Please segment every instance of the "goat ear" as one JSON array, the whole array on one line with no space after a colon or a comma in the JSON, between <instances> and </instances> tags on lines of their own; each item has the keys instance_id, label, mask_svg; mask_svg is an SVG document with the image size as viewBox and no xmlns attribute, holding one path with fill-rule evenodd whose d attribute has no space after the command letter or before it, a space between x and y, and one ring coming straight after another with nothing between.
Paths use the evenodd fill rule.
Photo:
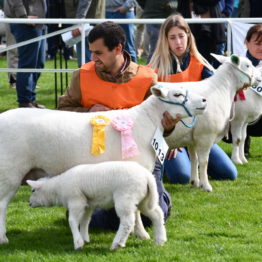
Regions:
<instances>
[{"instance_id":1,"label":"goat ear","mask_svg":"<svg viewBox=\"0 0 262 262\"><path fill-rule=\"evenodd\" d=\"M32 188L39 188L41 186L41 182L39 181L30 180L26 180L27 184Z\"/></svg>"},{"instance_id":2,"label":"goat ear","mask_svg":"<svg viewBox=\"0 0 262 262\"><path fill-rule=\"evenodd\" d=\"M162 84L158 84L151 87L151 93L156 96L159 97L165 97L163 98L167 97L168 93L168 88L166 87L161 83Z\"/></svg>"},{"instance_id":3,"label":"goat ear","mask_svg":"<svg viewBox=\"0 0 262 262\"><path fill-rule=\"evenodd\" d=\"M216 55L218 54L211 53L212 56L218 61L222 64L222 63L230 61L229 60L229 58L225 56L221 55Z\"/></svg>"},{"instance_id":4,"label":"goat ear","mask_svg":"<svg viewBox=\"0 0 262 262\"><path fill-rule=\"evenodd\" d=\"M239 56L233 54L233 56L232 54L230 58L232 63L238 66L240 64L240 60Z\"/></svg>"}]
</instances>

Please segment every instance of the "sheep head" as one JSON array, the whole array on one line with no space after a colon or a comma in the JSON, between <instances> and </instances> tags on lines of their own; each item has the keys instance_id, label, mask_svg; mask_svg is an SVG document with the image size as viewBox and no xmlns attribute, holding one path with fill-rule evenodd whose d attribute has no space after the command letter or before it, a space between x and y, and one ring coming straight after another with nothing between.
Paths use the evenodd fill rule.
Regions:
<instances>
[{"instance_id":1,"label":"sheep head","mask_svg":"<svg viewBox=\"0 0 262 262\"><path fill-rule=\"evenodd\" d=\"M46 192L44 184L45 182L48 178L42 178L36 181L30 180L25 181L27 182L27 183L31 188L31 192L32 192L30 197L29 202L30 207L34 207L32 208L43 206L51 206L50 199L49 200L50 195L49 192Z\"/></svg>"},{"instance_id":2,"label":"sheep head","mask_svg":"<svg viewBox=\"0 0 262 262\"><path fill-rule=\"evenodd\" d=\"M262 80L261 73L258 69L254 67L249 59L245 57L238 56L233 54L229 57L215 54L211 54L213 57L217 59L220 63L224 63L226 62L232 64L237 70L236 72L241 83L242 87L244 87L252 85L257 85Z\"/></svg>"},{"instance_id":3,"label":"sheep head","mask_svg":"<svg viewBox=\"0 0 262 262\"><path fill-rule=\"evenodd\" d=\"M179 114L182 118L194 116L203 113L206 108L207 104L206 99L202 96L182 88L181 84L175 83L162 82L150 88L153 95L157 97L164 103L169 104L167 111L175 118Z\"/></svg>"}]
</instances>

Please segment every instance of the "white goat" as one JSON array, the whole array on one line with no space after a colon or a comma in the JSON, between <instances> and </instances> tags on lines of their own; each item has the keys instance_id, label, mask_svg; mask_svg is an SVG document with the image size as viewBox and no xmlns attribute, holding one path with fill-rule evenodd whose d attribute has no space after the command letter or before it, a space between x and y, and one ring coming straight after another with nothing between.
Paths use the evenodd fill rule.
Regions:
<instances>
[{"instance_id":1,"label":"white goat","mask_svg":"<svg viewBox=\"0 0 262 262\"><path fill-rule=\"evenodd\" d=\"M246 137L246 133L248 124L257 120L262 114L262 95L260 95L250 87L244 91L245 95L245 100L240 100L238 99L235 103L234 113L234 117L230 123L230 127L232 136L232 151L231 158L234 163L239 164L244 164L248 162L245 156L244 151L244 146Z\"/></svg>"},{"instance_id":2,"label":"white goat","mask_svg":"<svg viewBox=\"0 0 262 262\"><path fill-rule=\"evenodd\" d=\"M184 102L193 115L195 115L203 112L207 104L205 98L192 92L187 92L179 87L173 87L169 89L156 86L151 88L153 94L148 99L138 106L129 109L90 113L81 113L42 109L35 109L21 108L8 111L0 115L0 243L4 243L8 242L6 235L5 219L7 207L18 188L24 176L31 170L35 168L42 169L47 173L53 175L57 175L79 164L94 163L122 160L121 147L121 137L119 132L114 129L110 125L105 128L106 141L105 143L106 149L104 153L100 155L91 155L91 144L93 128L90 123L90 119L98 115L102 115L112 119L117 116L128 116L134 121L133 132L133 136L140 150L140 155L133 157L127 160L138 162L152 172L155 161L155 154L151 145L151 141L157 128L163 131L161 120L164 112L167 111L174 117L179 113L183 118L188 115L181 106L163 102L158 98L160 98L173 102Z\"/></svg>"},{"instance_id":3,"label":"white goat","mask_svg":"<svg viewBox=\"0 0 262 262\"><path fill-rule=\"evenodd\" d=\"M119 228L111 246L111 251L125 246L126 241L131 231L134 231L136 235L144 239L150 238L148 234L144 229L138 209L152 221L155 235L155 243L162 246L166 241L166 234L163 213L158 203L158 194L155 180L151 172L136 162L128 161L110 161L97 164L79 165L70 169L61 175L50 178L43 178L37 181L27 180L32 189L32 194L29 201L31 207L48 206L59 205L69 209L69 224L73 235L74 247L76 249L82 248L85 242L90 242L88 228L94 208L110 208L115 207L116 212L120 220Z\"/></svg>"},{"instance_id":4,"label":"white goat","mask_svg":"<svg viewBox=\"0 0 262 262\"><path fill-rule=\"evenodd\" d=\"M208 181L207 168L210 150L213 144L220 140L224 135L227 129L229 121L231 108L236 92L245 86L258 83L261 79L260 73L251 63L247 58L237 56L233 54L230 58L225 56L214 55L222 64L217 70L214 75L209 78L202 81L196 82L168 83L160 83L166 86L172 86L181 87L190 91L193 91L206 97L208 102L207 110L202 115L198 117L197 121L194 127L190 129L185 127L181 124L178 124L174 131L169 136L165 138L170 147L187 146L191 162L191 177L190 181L193 186L202 188L206 191L212 192L212 187ZM198 175L198 165L200 170L200 178Z\"/></svg>"}]
</instances>

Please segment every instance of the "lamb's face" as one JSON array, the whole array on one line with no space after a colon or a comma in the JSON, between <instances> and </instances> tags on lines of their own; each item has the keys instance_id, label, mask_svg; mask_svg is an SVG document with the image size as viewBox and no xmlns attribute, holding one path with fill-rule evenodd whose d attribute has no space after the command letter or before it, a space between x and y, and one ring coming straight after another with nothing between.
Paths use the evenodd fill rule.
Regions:
<instances>
[{"instance_id":1,"label":"lamb's face","mask_svg":"<svg viewBox=\"0 0 262 262\"><path fill-rule=\"evenodd\" d=\"M47 199L46 192L44 192L42 185L43 184L39 181L26 180L28 181L26 182L30 185L31 189L31 193L32 191L29 201L30 208L31 207L33 208L43 206L47 206Z\"/></svg>"},{"instance_id":2,"label":"lamb's face","mask_svg":"<svg viewBox=\"0 0 262 262\"><path fill-rule=\"evenodd\" d=\"M167 105L167 110L175 119L177 114L184 118L201 114L206 110L207 102L205 98L197 94L187 90L185 85L182 89L182 83L170 83L160 82L159 86L155 86L151 88L152 93L156 96Z\"/></svg>"}]
</instances>

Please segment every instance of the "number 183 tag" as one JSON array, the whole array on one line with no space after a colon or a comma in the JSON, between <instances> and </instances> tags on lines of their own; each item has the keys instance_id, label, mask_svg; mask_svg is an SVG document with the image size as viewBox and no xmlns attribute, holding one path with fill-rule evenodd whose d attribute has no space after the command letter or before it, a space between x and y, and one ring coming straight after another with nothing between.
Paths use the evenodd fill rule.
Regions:
<instances>
[{"instance_id":1,"label":"number 183 tag","mask_svg":"<svg viewBox=\"0 0 262 262\"><path fill-rule=\"evenodd\" d=\"M165 159L166 154L168 150L168 146L159 128L157 128L154 134L154 136L151 142L151 144L158 158L161 163L162 165Z\"/></svg>"}]
</instances>

